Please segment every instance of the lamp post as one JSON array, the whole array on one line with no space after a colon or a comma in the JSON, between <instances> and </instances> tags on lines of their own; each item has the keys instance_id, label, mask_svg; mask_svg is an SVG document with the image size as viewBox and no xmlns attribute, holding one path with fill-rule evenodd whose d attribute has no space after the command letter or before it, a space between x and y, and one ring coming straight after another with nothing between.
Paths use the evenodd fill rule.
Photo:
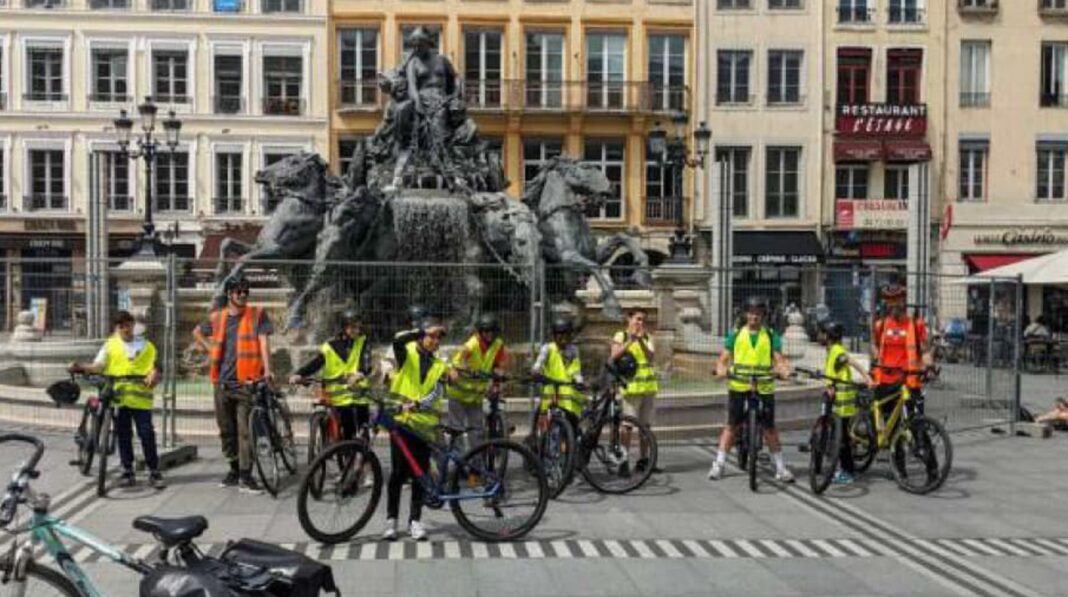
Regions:
<instances>
[{"instance_id":1,"label":"lamp post","mask_svg":"<svg viewBox=\"0 0 1068 597\"><path fill-rule=\"evenodd\" d=\"M670 262L680 264L692 263L693 240L684 227L683 174L685 168L697 169L703 168L709 151L712 132L705 122L701 122L693 134L694 153L690 152L686 142L686 127L689 116L684 112L678 112L671 118L677 131L669 140L667 131L662 128L658 121L649 135L650 151L657 156L662 166L671 166L675 198L675 231L669 242Z\"/></svg>"},{"instance_id":2,"label":"lamp post","mask_svg":"<svg viewBox=\"0 0 1068 597\"><path fill-rule=\"evenodd\" d=\"M145 213L142 233L136 253L137 257L155 257L159 255L159 242L155 232L155 226L153 220L153 172L157 155L161 144L154 135L156 131L158 107L152 102L150 98L146 98L145 102L138 106L142 132L136 140L137 150L130 151L131 135L134 123L128 116L126 110L121 110L119 118L114 120L113 124L117 133L121 155L133 160L142 159L145 164ZM170 111L167 119L162 122L165 143L170 152L174 152L178 145L182 123L175 118L175 111Z\"/></svg>"}]
</instances>

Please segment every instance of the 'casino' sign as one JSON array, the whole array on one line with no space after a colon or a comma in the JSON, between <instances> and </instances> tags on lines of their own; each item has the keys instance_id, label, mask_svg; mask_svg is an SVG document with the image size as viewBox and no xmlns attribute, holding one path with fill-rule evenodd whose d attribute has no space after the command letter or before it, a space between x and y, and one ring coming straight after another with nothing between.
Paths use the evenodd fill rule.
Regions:
<instances>
[{"instance_id":1,"label":"'casino' sign","mask_svg":"<svg viewBox=\"0 0 1068 597\"><path fill-rule=\"evenodd\" d=\"M924 137L927 129L927 109L926 104L901 105L897 104L847 104L838 106L836 121L836 132L843 135L883 137Z\"/></svg>"}]
</instances>

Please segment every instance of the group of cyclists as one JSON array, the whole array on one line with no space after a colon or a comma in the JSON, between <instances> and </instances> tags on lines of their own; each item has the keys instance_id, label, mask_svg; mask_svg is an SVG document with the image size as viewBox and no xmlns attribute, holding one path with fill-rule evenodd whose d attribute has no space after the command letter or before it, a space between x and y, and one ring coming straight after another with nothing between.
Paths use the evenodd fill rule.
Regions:
<instances>
[{"instance_id":1,"label":"group of cyclists","mask_svg":"<svg viewBox=\"0 0 1068 597\"><path fill-rule=\"evenodd\" d=\"M504 379L511 363L496 316L484 314L477 320L473 332L446 361L438 355L446 324L415 306L409 311L410 328L397 333L392 340L393 369L387 373L389 394L403 405L395 420L412 433L408 447L417 465L428 470L431 453L428 443L447 411L449 426L467 430L468 446L478 445L484 435L483 402L490 387ZM208 319L194 330L195 342L210 355L210 377L222 451L229 467L220 485L256 495L263 491L252 473L249 416L253 399L250 383L274 380L270 356L271 323L263 308L249 304L249 281L237 277L225 284L226 303L211 312ZM767 303L756 297L747 300L744 324L728 334L714 371L718 377L728 378L728 423L719 439L719 449L707 477L717 481L724 473L725 459L734 444L751 387L735 374L739 371L764 373L754 387L763 402L761 421L779 482L793 482L795 478L785 463L775 421L775 377L786 378L792 372L778 333L766 326ZM124 485L134 485L132 436L134 427L139 434L152 488L164 488L152 424L153 389L160 379L155 350L128 312L120 311L114 321L114 331L92 363L71 363L70 372L88 372L126 379L113 387L121 408L115 424ZM835 380L872 385L876 399L894 393L904 384L920 396L923 381L916 371L933 363L924 321L906 314L904 287L893 283L880 291L888 315L875 323L871 374L842 346L843 326L831 320L821 324L820 342L827 348L824 374L831 392ZM323 399L339 415L341 440L353 439L371 424L371 386L375 367L361 314L351 309L340 314L336 335L320 345L318 352L287 379L290 384L305 384L318 376ZM551 340L540 347L529 374L541 385L541 410L556 406L577 428L588 390L575 337L578 331L574 318L561 316L550 322ZM630 359L634 373L622 389L624 409L644 426L653 426L658 390L654 340L646 327L647 313L640 308L627 312L625 328L611 337L610 360ZM383 539L397 538L401 488L415 477L409 460L394 446L391 454L392 468L387 487L387 518ZM421 523L422 487L413 481L407 531L414 540L426 539L426 529ZM840 386L835 391L835 414L847 421L856 414L856 391ZM847 484L854 479L849 433L843 433L836 482ZM643 444L634 460L635 473L654 467ZM624 429L622 442L629 455L618 471L629 475L630 429Z\"/></svg>"}]
</instances>

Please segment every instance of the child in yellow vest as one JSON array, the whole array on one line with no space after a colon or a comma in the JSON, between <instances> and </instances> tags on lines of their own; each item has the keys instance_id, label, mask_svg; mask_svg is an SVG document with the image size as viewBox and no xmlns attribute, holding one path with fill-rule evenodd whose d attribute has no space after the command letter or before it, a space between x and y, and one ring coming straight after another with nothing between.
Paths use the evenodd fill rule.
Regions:
<instances>
[{"instance_id":1,"label":"child in yellow vest","mask_svg":"<svg viewBox=\"0 0 1068 597\"><path fill-rule=\"evenodd\" d=\"M820 325L819 342L827 348L827 356L823 375L828 379L827 383L828 391L835 394L834 414L841 418L841 428L844 432L840 434L841 442L839 450L839 469L834 476L834 484L848 484L853 482L855 473L851 438L848 432L851 426L852 418L857 412L856 399L857 389L849 384L854 382L853 371L858 373L865 384L871 382L862 365L853 358L842 344L844 329L840 322L828 321ZM834 380L850 383L835 384Z\"/></svg>"},{"instance_id":2,"label":"child in yellow vest","mask_svg":"<svg viewBox=\"0 0 1068 597\"><path fill-rule=\"evenodd\" d=\"M503 341L500 337L500 327L496 317L491 314L483 314L476 323L475 333L456 351L450 361L452 366L458 370L459 374L457 381L449 384L446 389L448 400L449 425L456 428L470 430L468 434L468 450L481 443L484 434L485 418L483 411L483 404L492 381L484 379L472 377L463 373L504 375L508 356Z\"/></svg>"},{"instance_id":3,"label":"child in yellow vest","mask_svg":"<svg viewBox=\"0 0 1068 597\"><path fill-rule=\"evenodd\" d=\"M655 349L653 340L646 330L647 313L641 309L634 309L628 312L626 320L627 328L615 334L612 339L610 356L613 361L625 354L631 354L637 364L637 371L634 378L623 388L624 412L637 418L643 426L652 426L655 415L655 401L659 387L653 363ZM639 459L635 466L637 472L642 473L649 466L648 453L649 447L641 444ZM621 439L625 448L629 450L632 432L631 427L623 427ZM621 475L625 476L628 471L628 462L621 464Z\"/></svg>"},{"instance_id":4,"label":"child in yellow vest","mask_svg":"<svg viewBox=\"0 0 1068 597\"><path fill-rule=\"evenodd\" d=\"M577 428L586 398L583 394L584 384L578 348L572 343L575 327L571 319L566 317L558 317L551 325L552 341L542 345L531 372L534 377L542 381L542 396L540 413L546 412L554 399L565 414L572 426Z\"/></svg>"}]
</instances>

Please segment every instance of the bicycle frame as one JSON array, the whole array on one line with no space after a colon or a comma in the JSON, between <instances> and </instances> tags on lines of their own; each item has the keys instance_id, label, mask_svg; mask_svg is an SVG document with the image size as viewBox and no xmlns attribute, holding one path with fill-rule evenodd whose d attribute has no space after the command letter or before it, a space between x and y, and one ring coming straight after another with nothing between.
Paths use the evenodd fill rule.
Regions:
<instances>
[{"instance_id":1,"label":"bicycle frame","mask_svg":"<svg viewBox=\"0 0 1068 597\"><path fill-rule=\"evenodd\" d=\"M899 392L881 399L873 399L870 408L876 428L877 445L880 450L888 447L893 434L896 430L899 422L905 419L908 415L907 405L911 400L911 390L903 383ZM896 401L894 408L884 423L881 407L891 401Z\"/></svg>"}]
</instances>

